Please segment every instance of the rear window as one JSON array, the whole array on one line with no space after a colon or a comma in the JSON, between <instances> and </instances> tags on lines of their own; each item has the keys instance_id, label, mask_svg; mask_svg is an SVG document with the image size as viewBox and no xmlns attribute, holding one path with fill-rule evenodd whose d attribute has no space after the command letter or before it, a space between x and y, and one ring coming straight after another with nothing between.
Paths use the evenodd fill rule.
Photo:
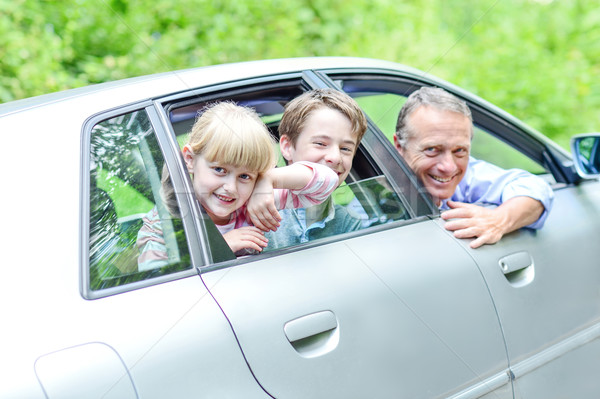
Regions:
<instances>
[{"instance_id":1,"label":"rear window","mask_svg":"<svg viewBox=\"0 0 600 399\"><path fill-rule=\"evenodd\" d=\"M89 273L89 288L94 291L123 285L184 270L191 269L190 257L180 216L162 154L147 114L143 109L108 119L94 126L91 133L90 160Z\"/></svg>"}]
</instances>

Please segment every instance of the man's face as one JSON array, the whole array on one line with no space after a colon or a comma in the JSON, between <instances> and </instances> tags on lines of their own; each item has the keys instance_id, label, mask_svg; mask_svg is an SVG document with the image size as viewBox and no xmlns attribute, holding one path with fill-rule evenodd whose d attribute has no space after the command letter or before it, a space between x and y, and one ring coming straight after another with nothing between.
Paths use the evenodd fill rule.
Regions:
<instances>
[{"instance_id":1,"label":"man's face","mask_svg":"<svg viewBox=\"0 0 600 399\"><path fill-rule=\"evenodd\" d=\"M356 137L352 132L352 126L350 120L340 112L330 108L324 107L312 111L298 137L297 141L294 146L286 135L282 136L280 140L280 146L282 154L289 163L301 161L307 161L328 166L338 174L340 184L344 181L351 169L354 155L358 145Z\"/></svg>"},{"instance_id":2,"label":"man's face","mask_svg":"<svg viewBox=\"0 0 600 399\"><path fill-rule=\"evenodd\" d=\"M412 135L402 147L394 135L396 148L423 183L439 206L441 200L451 198L457 186L464 176L468 165L471 142L472 127L469 118L459 113L448 111L441 111L431 107L421 106L408 117L409 126L412 127Z\"/></svg>"}]
</instances>

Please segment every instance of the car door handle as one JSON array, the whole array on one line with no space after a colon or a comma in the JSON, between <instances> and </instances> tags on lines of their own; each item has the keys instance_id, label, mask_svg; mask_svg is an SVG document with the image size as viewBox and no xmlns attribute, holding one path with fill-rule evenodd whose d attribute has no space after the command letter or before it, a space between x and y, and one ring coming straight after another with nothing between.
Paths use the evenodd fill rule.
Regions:
<instances>
[{"instance_id":1,"label":"car door handle","mask_svg":"<svg viewBox=\"0 0 600 399\"><path fill-rule=\"evenodd\" d=\"M290 321L285 324L284 329L285 334L289 341L292 342L307 338L315 335L335 329L337 326L337 321L335 315L330 311L320 311L322 312L313 313Z\"/></svg>"},{"instance_id":2,"label":"car door handle","mask_svg":"<svg viewBox=\"0 0 600 399\"><path fill-rule=\"evenodd\" d=\"M284 332L289 342L299 354L305 357L313 357L322 355L332 350L336 347L339 340L339 335L337 318L333 312L326 310L303 316L285 323L284 328Z\"/></svg>"},{"instance_id":3,"label":"car door handle","mask_svg":"<svg viewBox=\"0 0 600 399\"><path fill-rule=\"evenodd\" d=\"M527 251L522 251L504 257L499 260L500 267L507 280L514 286L519 287L530 283L534 277L534 264L533 259Z\"/></svg>"}]
</instances>

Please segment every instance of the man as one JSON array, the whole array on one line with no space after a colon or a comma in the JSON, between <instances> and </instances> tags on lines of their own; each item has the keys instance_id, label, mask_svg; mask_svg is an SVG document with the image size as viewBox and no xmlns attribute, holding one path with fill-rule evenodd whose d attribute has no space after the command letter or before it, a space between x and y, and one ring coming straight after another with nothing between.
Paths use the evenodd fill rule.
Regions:
<instances>
[{"instance_id":1,"label":"man","mask_svg":"<svg viewBox=\"0 0 600 399\"><path fill-rule=\"evenodd\" d=\"M394 141L396 148L423 183L439 207L444 210L442 218L448 221L444 226L458 238L476 238L469 244L473 248L498 242L504 235L522 227L541 228L552 206L553 194L548 184L536 176L522 170L504 170L488 163L469 157L473 132L471 113L466 103L442 89L424 87L411 94L399 114ZM499 206L491 208L475 204L493 204Z\"/></svg>"}]
</instances>

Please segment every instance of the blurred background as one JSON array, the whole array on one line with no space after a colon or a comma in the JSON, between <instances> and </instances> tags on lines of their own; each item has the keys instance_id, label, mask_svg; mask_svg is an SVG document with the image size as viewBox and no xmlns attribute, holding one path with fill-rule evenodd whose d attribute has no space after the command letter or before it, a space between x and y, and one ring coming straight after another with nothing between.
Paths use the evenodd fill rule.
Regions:
<instances>
[{"instance_id":1,"label":"blurred background","mask_svg":"<svg viewBox=\"0 0 600 399\"><path fill-rule=\"evenodd\" d=\"M0 103L105 81L213 64L271 58L310 56L357 56L384 59L415 67L471 91L512 114L568 148L568 138L573 134L600 130L600 1L594 0L197 0L0 0Z\"/></svg>"}]
</instances>

